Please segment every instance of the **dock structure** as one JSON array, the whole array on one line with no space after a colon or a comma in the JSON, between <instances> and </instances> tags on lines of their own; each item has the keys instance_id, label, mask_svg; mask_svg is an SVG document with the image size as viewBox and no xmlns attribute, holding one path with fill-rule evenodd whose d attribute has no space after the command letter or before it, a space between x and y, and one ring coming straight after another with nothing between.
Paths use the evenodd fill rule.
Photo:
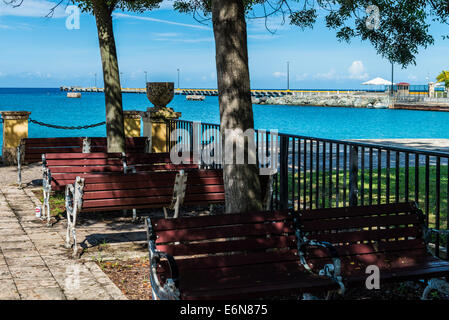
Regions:
<instances>
[{"instance_id":1,"label":"dock structure","mask_svg":"<svg viewBox=\"0 0 449 320\"><path fill-rule=\"evenodd\" d=\"M317 90L315 89L295 90L265 89L255 89L251 91L251 95L256 98L268 97L280 97L288 95L329 95L350 94L354 94L363 90ZM176 95L197 96L218 96L218 89L211 89L179 88L174 90ZM59 90L70 92L104 92L103 88L92 87L66 86L62 86ZM146 94L146 88L122 88L122 93L135 93Z\"/></svg>"}]
</instances>

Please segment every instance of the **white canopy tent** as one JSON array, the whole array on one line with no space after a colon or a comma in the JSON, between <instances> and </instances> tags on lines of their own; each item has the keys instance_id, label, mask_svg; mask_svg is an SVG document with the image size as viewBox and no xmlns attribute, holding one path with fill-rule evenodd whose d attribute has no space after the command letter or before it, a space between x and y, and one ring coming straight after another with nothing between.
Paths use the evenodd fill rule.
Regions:
<instances>
[{"instance_id":1,"label":"white canopy tent","mask_svg":"<svg viewBox=\"0 0 449 320\"><path fill-rule=\"evenodd\" d=\"M362 83L362 85L386 85L384 86L393 84L389 81L379 77L375 78L366 82Z\"/></svg>"},{"instance_id":2,"label":"white canopy tent","mask_svg":"<svg viewBox=\"0 0 449 320\"><path fill-rule=\"evenodd\" d=\"M377 77L373 79L362 83L362 85L377 86L391 86L392 84L392 82L379 77Z\"/></svg>"}]
</instances>

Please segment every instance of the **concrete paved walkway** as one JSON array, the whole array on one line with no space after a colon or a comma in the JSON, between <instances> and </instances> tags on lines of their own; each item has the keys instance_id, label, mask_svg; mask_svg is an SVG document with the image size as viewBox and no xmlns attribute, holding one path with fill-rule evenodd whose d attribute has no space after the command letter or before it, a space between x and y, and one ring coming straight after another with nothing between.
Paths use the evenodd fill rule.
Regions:
<instances>
[{"instance_id":1,"label":"concrete paved walkway","mask_svg":"<svg viewBox=\"0 0 449 320\"><path fill-rule=\"evenodd\" d=\"M47 228L41 220L35 218L35 207L40 203L29 189L20 189L15 186L2 183L0 187L0 300L9 299L90 299L94 300L103 299L127 299L122 293L102 271L94 261L77 261L70 258L67 249L63 246L64 240L60 230Z\"/></svg>"}]
</instances>

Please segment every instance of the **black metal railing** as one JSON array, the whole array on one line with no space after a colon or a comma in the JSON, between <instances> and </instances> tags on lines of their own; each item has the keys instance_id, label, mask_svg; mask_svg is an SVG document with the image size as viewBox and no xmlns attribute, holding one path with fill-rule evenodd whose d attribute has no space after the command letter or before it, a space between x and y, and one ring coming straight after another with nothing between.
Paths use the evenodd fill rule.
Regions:
<instances>
[{"instance_id":1,"label":"black metal railing","mask_svg":"<svg viewBox=\"0 0 449 320\"><path fill-rule=\"evenodd\" d=\"M449 230L449 169L449 153L444 152L428 151L383 145L309 137L256 130L255 141L258 152L262 151L272 161L265 166L274 166L277 170L277 178L274 185L273 204L274 209L286 208L307 209L404 202L405 201L416 201L424 213L428 227L437 230ZM220 147L220 125L176 120L168 123L168 147L172 147L176 144L181 150L188 151L196 150L201 153L207 145L215 153ZM434 231L431 235L431 241L434 246L436 255L446 257L449 250L449 235L439 236ZM182 129L179 135L170 137L175 129ZM267 146L274 143L275 149ZM220 167L215 162L211 167ZM266 148L259 148L264 144Z\"/></svg>"}]
</instances>

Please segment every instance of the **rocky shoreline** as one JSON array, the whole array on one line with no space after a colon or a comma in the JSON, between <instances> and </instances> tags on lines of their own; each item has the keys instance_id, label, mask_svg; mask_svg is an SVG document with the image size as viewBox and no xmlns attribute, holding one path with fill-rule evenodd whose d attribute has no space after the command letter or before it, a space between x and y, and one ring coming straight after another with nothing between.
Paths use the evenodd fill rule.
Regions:
<instances>
[{"instance_id":1,"label":"rocky shoreline","mask_svg":"<svg viewBox=\"0 0 449 320\"><path fill-rule=\"evenodd\" d=\"M380 95L347 95L340 94L336 95L306 95L302 96L298 95L291 95L279 97L259 98L253 98L253 104L274 105L284 105L307 106L316 106L339 107L369 108L388 108L390 102L388 96Z\"/></svg>"}]
</instances>

